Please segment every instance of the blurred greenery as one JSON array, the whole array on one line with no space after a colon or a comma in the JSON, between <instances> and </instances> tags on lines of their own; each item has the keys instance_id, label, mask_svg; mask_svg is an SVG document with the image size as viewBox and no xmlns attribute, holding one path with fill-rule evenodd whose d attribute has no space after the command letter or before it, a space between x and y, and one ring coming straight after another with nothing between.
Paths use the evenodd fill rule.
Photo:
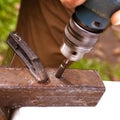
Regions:
<instances>
[{"instance_id":1,"label":"blurred greenery","mask_svg":"<svg viewBox=\"0 0 120 120\"><path fill-rule=\"evenodd\" d=\"M0 0L0 64L1 64L4 57L8 48L7 43L6 45L6 41L8 34L12 31L14 31L16 26L18 15L19 8L20 2L20 0ZM87 69L94 69L98 71L100 75L103 80L120 80L120 65L118 66L114 66L114 67L110 64L108 62L102 61L98 59L91 59L83 58L83 59L77 62L74 62L70 67L70 68ZM9 58L11 54L10 53L8 58Z\"/></svg>"},{"instance_id":2,"label":"blurred greenery","mask_svg":"<svg viewBox=\"0 0 120 120\"><path fill-rule=\"evenodd\" d=\"M96 58L91 59L83 58L82 60L75 62L69 67L71 68L84 69L88 69L88 70L90 69L97 70L103 80L111 80L120 81L120 65L115 65L113 68L113 65L112 65L106 61L102 61L99 59L94 59Z\"/></svg>"},{"instance_id":3,"label":"blurred greenery","mask_svg":"<svg viewBox=\"0 0 120 120\"><path fill-rule=\"evenodd\" d=\"M6 51L8 47L5 41L6 41L8 35L11 31L15 30L17 19L18 13L18 9L20 1L21 0L0 0L0 54L3 54L1 55L5 54Z\"/></svg>"}]
</instances>

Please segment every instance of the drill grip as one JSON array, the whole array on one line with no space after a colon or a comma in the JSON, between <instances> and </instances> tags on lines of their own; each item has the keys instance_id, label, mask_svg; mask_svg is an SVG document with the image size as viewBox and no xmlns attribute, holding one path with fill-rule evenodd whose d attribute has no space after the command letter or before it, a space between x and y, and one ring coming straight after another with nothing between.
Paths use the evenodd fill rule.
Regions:
<instances>
[{"instance_id":1,"label":"drill grip","mask_svg":"<svg viewBox=\"0 0 120 120\"><path fill-rule=\"evenodd\" d=\"M75 11L73 15L73 19L74 19L76 23L88 31L96 33L100 33L104 31L109 24L110 22L110 18L113 13L118 10L120 10L120 0L89 0L83 5L79 5L81 6L76 7Z\"/></svg>"},{"instance_id":2,"label":"drill grip","mask_svg":"<svg viewBox=\"0 0 120 120\"><path fill-rule=\"evenodd\" d=\"M109 19L114 12L118 10L120 10L120 0L87 0L87 2L85 2L84 6L90 10L94 12L100 16L105 18L108 19Z\"/></svg>"}]
</instances>

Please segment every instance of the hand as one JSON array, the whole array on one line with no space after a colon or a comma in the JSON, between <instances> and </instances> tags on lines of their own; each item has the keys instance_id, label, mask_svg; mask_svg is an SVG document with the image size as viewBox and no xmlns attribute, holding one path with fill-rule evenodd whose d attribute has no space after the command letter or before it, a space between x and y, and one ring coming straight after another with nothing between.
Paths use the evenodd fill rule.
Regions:
<instances>
[{"instance_id":1,"label":"hand","mask_svg":"<svg viewBox=\"0 0 120 120\"><path fill-rule=\"evenodd\" d=\"M63 5L68 8L73 8L84 3L86 0L60 0Z\"/></svg>"}]
</instances>

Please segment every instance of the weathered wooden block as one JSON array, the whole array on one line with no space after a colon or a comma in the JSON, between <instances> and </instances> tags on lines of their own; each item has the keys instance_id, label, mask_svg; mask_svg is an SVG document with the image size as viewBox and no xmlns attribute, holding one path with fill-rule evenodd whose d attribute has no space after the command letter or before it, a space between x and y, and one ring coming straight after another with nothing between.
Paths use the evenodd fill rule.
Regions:
<instances>
[{"instance_id":1,"label":"weathered wooden block","mask_svg":"<svg viewBox=\"0 0 120 120\"><path fill-rule=\"evenodd\" d=\"M88 70L70 69L66 69L66 70L63 75L63 78L59 79L58 80L55 76L57 69L46 69L48 73L50 80L48 83L44 84L39 84L32 76L27 69L21 68L0 68L0 106L5 107L12 108L16 108L24 106L95 106L98 102L102 96L105 90L105 87L101 79L98 74L95 70Z\"/></svg>"}]
</instances>

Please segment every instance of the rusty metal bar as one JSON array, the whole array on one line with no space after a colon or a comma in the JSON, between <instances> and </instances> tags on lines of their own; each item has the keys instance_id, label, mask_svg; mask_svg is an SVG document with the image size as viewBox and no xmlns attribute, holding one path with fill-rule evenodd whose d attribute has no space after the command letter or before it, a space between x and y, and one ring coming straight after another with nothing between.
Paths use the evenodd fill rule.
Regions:
<instances>
[{"instance_id":1,"label":"rusty metal bar","mask_svg":"<svg viewBox=\"0 0 120 120\"><path fill-rule=\"evenodd\" d=\"M7 120L11 117L9 116L10 114L9 108L4 107L2 108L1 106L0 111L0 120Z\"/></svg>"},{"instance_id":2,"label":"rusty metal bar","mask_svg":"<svg viewBox=\"0 0 120 120\"><path fill-rule=\"evenodd\" d=\"M56 69L46 69L48 73L50 80L48 83L44 84L40 84L36 82L36 81L31 75L27 69L21 68L0 68L0 106L5 107L14 108L12 109L24 106L93 106L97 104L103 94L105 90L105 89L104 85L97 72L93 70L85 70L71 69L67 69L63 75L64 75L64 77L60 79L55 78Z\"/></svg>"}]
</instances>

